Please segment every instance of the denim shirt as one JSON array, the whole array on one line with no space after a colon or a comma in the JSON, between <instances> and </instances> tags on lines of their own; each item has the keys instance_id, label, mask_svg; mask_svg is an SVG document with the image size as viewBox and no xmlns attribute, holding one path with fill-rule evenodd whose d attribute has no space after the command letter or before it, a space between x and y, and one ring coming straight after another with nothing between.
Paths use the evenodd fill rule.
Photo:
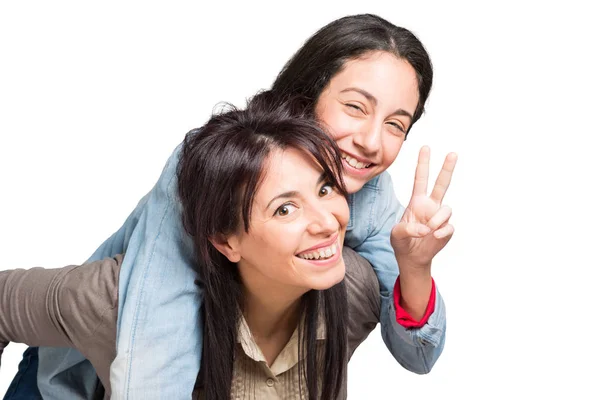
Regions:
<instances>
[{"instance_id":1,"label":"denim shirt","mask_svg":"<svg viewBox=\"0 0 600 400\"><path fill-rule=\"evenodd\" d=\"M88 261L92 261L121 253L126 254L121 268L119 286L119 314L117 324L117 355L111 366L110 377L113 399L190 399L200 367L203 328L200 312L203 293L195 284L194 257L191 239L184 231L181 220L181 205L178 199L176 170L179 159L180 144L169 159L156 185L140 202L121 228L101 245ZM344 244L352 248L372 264L380 284L381 312L380 318L382 337L390 352L405 369L421 374L429 372L443 350L446 324L444 303L438 291L434 311L424 326L418 329L406 329L396 322L393 300L393 288L398 275L398 267L390 241L391 228L401 218L404 209L396 199L389 174L385 172L369 182L358 192L349 196L350 219ZM38 386L43 397L50 399L91 399L97 383L94 371L90 363L76 350L60 348L40 348L39 355Z\"/></svg>"}]
</instances>

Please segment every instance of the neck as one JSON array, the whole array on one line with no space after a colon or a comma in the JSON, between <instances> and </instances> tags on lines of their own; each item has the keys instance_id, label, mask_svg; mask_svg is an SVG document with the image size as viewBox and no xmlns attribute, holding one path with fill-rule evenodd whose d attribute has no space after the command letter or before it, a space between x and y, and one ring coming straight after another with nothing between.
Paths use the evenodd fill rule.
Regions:
<instances>
[{"instance_id":1,"label":"neck","mask_svg":"<svg viewBox=\"0 0 600 400\"><path fill-rule=\"evenodd\" d=\"M244 290L244 301L243 314L250 329L257 342L267 341L276 337L285 337L289 339L298 325L300 318L301 297L308 290L299 288L284 287L257 274L255 270L246 272L244 268L240 268L240 275L242 279Z\"/></svg>"},{"instance_id":2,"label":"neck","mask_svg":"<svg viewBox=\"0 0 600 400\"><path fill-rule=\"evenodd\" d=\"M300 298L295 299L293 302L270 299L266 302L260 297L247 293L244 312L244 316L251 331L257 343L268 341L276 337L281 337L289 339L298 325L300 314Z\"/></svg>"}]
</instances>

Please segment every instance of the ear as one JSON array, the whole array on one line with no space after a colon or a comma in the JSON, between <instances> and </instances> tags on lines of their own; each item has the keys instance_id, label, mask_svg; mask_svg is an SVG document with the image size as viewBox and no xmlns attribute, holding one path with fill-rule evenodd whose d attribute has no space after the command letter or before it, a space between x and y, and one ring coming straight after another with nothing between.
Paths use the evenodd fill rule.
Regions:
<instances>
[{"instance_id":1,"label":"ear","mask_svg":"<svg viewBox=\"0 0 600 400\"><path fill-rule=\"evenodd\" d=\"M231 235L227 236L219 234L209 239L212 245L230 261L236 263L240 261L241 257L239 250L240 248L239 238L235 235Z\"/></svg>"}]
</instances>

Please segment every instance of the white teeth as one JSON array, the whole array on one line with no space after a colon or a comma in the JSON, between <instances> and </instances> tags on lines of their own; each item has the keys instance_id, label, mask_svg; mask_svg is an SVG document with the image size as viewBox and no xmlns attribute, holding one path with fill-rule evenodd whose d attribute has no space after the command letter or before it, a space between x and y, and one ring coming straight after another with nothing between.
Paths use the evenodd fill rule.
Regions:
<instances>
[{"instance_id":1,"label":"white teeth","mask_svg":"<svg viewBox=\"0 0 600 400\"><path fill-rule=\"evenodd\" d=\"M345 153L342 153L342 158L346 160L348 164L357 169L361 169L369 167L371 165L370 163L366 163L360 162L354 158Z\"/></svg>"},{"instance_id":2,"label":"white teeth","mask_svg":"<svg viewBox=\"0 0 600 400\"><path fill-rule=\"evenodd\" d=\"M337 244L334 244L328 247L319 249L318 251L308 252L310 253L299 254L298 257L309 260L313 260L326 259L331 257L337 253Z\"/></svg>"}]
</instances>

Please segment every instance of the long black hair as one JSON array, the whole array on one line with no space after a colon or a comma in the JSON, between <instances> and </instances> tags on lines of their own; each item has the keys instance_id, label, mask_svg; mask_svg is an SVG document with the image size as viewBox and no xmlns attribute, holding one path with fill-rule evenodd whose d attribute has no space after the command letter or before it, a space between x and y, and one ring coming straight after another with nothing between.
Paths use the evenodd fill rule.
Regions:
<instances>
[{"instance_id":1,"label":"long black hair","mask_svg":"<svg viewBox=\"0 0 600 400\"><path fill-rule=\"evenodd\" d=\"M433 68L429 55L421 41L409 30L399 27L376 15L363 14L344 17L330 23L319 30L307 40L304 44L286 64L279 74L272 86L273 92L280 96L303 96L309 103L309 109L314 110L319 97L330 81L343 67L347 61L357 59L372 51L385 51L407 61L414 69L418 78L419 101L413 116L411 127L421 116L432 86Z\"/></svg>"},{"instance_id":2,"label":"long black hair","mask_svg":"<svg viewBox=\"0 0 600 400\"><path fill-rule=\"evenodd\" d=\"M212 117L203 127L189 131L183 143L178 169L178 189L183 209L183 223L186 230L192 237L198 262L197 269L199 281L204 290L204 337L201 378L207 399L228 400L231 395L237 329L244 303L240 278L236 264L232 263L211 244L210 239L220 235L227 235L242 229L249 231L253 199L264 173L265 161L274 150L294 148L312 157L323 171L326 177L340 193L346 195L339 152L333 141L322 131L314 120L303 117L293 101L282 103L274 101L272 93L266 92L252 99L245 110L232 108ZM348 315L345 286L342 282L327 290L307 292L301 300L301 313L304 317L299 337L299 353L305 357L299 368L301 389L305 382L308 399L335 399L342 388L347 360L346 340ZM324 353L317 351L316 337L318 317L324 317L326 332Z\"/></svg>"}]
</instances>

